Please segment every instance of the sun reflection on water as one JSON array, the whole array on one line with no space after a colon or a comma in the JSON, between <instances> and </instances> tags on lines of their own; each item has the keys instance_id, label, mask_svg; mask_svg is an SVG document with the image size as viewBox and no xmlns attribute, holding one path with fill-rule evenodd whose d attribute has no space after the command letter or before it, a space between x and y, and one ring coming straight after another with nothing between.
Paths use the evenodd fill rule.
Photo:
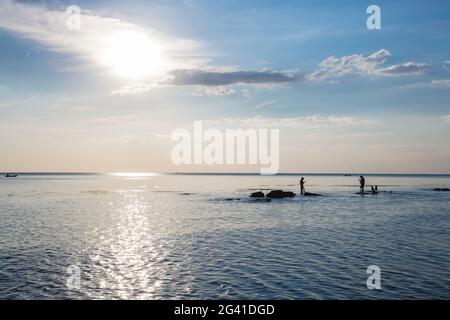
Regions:
<instances>
[{"instance_id":1,"label":"sun reflection on water","mask_svg":"<svg viewBox=\"0 0 450 320\"><path fill-rule=\"evenodd\" d=\"M125 178L137 179L141 179L153 177L160 175L158 173L142 172L118 172L116 173L110 173L111 176Z\"/></svg>"},{"instance_id":2,"label":"sun reflection on water","mask_svg":"<svg viewBox=\"0 0 450 320\"><path fill-rule=\"evenodd\" d=\"M91 258L93 269L93 280L99 287L100 291L91 293L95 296L100 292L114 292L118 299L152 299L161 286L160 273L164 273L164 266L158 262L164 259L165 253L153 241L150 224L146 215L149 205L143 193L129 190L120 192L120 196L110 216L111 221L107 230L102 230L96 237L98 241L96 252Z\"/></svg>"}]
</instances>

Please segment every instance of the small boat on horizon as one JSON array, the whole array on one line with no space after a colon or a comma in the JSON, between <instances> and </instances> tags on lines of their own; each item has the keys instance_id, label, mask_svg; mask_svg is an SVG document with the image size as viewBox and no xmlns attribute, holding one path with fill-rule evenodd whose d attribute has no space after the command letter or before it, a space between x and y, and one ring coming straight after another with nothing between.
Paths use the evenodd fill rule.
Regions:
<instances>
[{"instance_id":1,"label":"small boat on horizon","mask_svg":"<svg viewBox=\"0 0 450 320\"><path fill-rule=\"evenodd\" d=\"M5 178L14 178L18 176L18 174L14 174L8 173L6 175L5 173Z\"/></svg>"}]
</instances>

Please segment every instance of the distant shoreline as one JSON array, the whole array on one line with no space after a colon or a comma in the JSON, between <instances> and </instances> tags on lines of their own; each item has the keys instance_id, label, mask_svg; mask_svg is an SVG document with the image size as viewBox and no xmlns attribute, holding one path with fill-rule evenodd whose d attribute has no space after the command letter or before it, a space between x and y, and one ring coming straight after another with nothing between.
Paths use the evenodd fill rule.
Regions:
<instances>
[{"instance_id":1,"label":"distant shoreline","mask_svg":"<svg viewBox=\"0 0 450 320\"><path fill-rule=\"evenodd\" d=\"M365 176L396 177L432 177L439 178L437 177L450 178L450 173L295 173L292 172L288 173L279 173L272 176L335 176L358 177L361 175ZM163 172L154 174L161 175L187 175L196 176L194 175L203 176L262 176L258 173L232 173L210 172ZM114 175L114 172L22 172L12 171L10 172L6 172L0 173L2 176L8 173L16 173L19 175Z\"/></svg>"},{"instance_id":2,"label":"distant shoreline","mask_svg":"<svg viewBox=\"0 0 450 320\"><path fill-rule=\"evenodd\" d=\"M354 173L350 174L346 173L278 173L273 176L336 176L359 177L360 175L367 176L394 176L399 177L403 176L406 177L411 176L409 177L425 176L436 177L440 176L445 177L449 177L450 179L450 174L445 173L441 174L431 174L413 173L415 174L409 173ZM178 172L176 173L170 173L168 174L187 175L229 175L234 176L232 175L255 176L262 176L258 173L184 173Z\"/></svg>"}]
</instances>

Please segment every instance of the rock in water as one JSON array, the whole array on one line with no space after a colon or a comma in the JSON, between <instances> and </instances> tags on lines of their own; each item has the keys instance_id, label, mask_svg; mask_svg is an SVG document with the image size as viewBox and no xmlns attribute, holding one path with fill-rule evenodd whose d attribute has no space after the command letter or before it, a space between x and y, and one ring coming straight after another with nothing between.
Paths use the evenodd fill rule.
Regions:
<instances>
[{"instance_id":1,"label":"rock in water","mask_svg":"<svg viewBox=\"0 0 450 320\"><path fill-rule=\"evenodd\" d=\"M265 196L263 192L261 191L257 191L259 192L255 192L251 193L250 197L257 198L264 198Z\"/></svg>"},{"instance_id":2,"label":"rock in water","mask_svg":"<svg viewBox=\"0 0 450 320\"><path fill-rule=\"evenodd\" d=\"M295 193L289 191L277 190L272 190L265 196L268 198L280 198L291 197L295 197Z\"/></svg>"},{"instance_id":3,"label":"rock in water","mask_svg":"<svg viewBox=\"0 0 450 320\"><path fill-rule=\"evenodd\" d=\"M306 192L302 195L305 196L323 196L321 194Z\"/></svg>"},{"instance_id":4,"label":"rock in water","mask_svg":"<svg viewBox=\"0 0 450 320\"><path fill-rule=\"evenodd\" d=\"M450 189L448 188L437 188L433 189L433 191L450 191Z\"/></svg>"}]
</instances>

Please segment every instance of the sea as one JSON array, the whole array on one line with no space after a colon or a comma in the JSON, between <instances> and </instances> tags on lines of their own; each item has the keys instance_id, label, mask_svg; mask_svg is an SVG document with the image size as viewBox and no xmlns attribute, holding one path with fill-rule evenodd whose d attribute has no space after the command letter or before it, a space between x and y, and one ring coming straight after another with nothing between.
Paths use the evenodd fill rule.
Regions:
<instances>
[{"instance_id":1,"label":"sea","mask_svg":"<svg viewBox=\"0 0 450 320\"><path fill-rule=\"evenodd\" d=\"M450 187L450 175L365 175L367 186L378 185L378 194L359 194L359 175L327 174L287 174L272 176L245 174L149 174L131 173L109 174L45 174L33 173L11 178L0 177L0 299L296 299L450 299L450 192L439 192L432 189ZM265 202L249 197L252 192L261 191L265 193L273 189L296 192L297 196ZM316 197L298 196L300 176L306 179L306 191L322 194Z\"/></svg>"}]
</instances>

